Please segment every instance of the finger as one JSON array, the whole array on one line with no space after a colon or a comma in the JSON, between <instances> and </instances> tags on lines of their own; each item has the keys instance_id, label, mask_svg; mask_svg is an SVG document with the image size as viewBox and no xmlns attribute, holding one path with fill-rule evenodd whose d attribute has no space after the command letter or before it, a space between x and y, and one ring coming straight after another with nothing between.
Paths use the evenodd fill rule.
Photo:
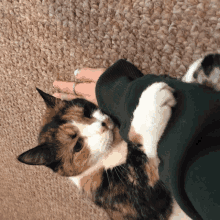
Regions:
<instances>
[{"instance_id":1,"label":"finger","mask_svg":"<svg viewBox=\"0 0 220 220\"><path fill-rule=\"evenodd\" d=\"M54 81L53 85L54 87L59 89L63 91L61 92L69 93L73 93L73 87L75 83L76 82L70 82L58 81Z\"/></svg>"},{"instance_id":2,"label":"finger","mask_svg":"<svg viewBox=\"0 0 220 220\"><path fill-rule=\"evenodd\" d=\"M103 68L96 69L92 68L83 68L78 70L77 70L73 73L75 74L77 79L80 80L89 80L87 81L97 82L99 78L103 73L106 70Z\"/></svg>"},{"instance_id":3,"label":"finger","mask_svg":"<svg viewBox=\"0 0 220 220\"><path fill-rule=\"evenodd\" d=\"M77 84L77 87L76 85L75 90L76 94L84 97L88 100L92 102L97 104L96 96L95 92L95 88L96 84L94 83L83 83L81 84Z\"/></svg>"},{"instance_id":4,"label":"finger","mask_svg":"<svg viewBox=\"0 0 220 220\"><path fill-rule=\"evenodd\" d=\"M79 84L75 87L75 91L77 95L79 95L87 97L92 97L92 98L96 97L95 94L95 83L81 83L83 84Z\"/></svg>"},{"instance_id":5,"label":"finger","mask_svg":"<svg viewBox=\"0 0 220 220\"><path fill-rule=\"evenodd\" d=\"M78 98L83 98L87 99L87 100L92 102L97 105L98 105L96 98L92 97L92 99L88 94L87 97L82 96L78 96L69 94L61 93L54 93L53 96L62 100L66 100L68 101Z\"/></svg>"},{"instance_id":6,"label":"finger","mask_svg":"<svg viewBox=\"0 0 220 220\"><path fill-rule=\"evenodd\" d=\"M80 98L76 96L71 94L59 93L54 93L53 96L62 100L71 100L76 98Z\"/></svg>"}]
</instances>

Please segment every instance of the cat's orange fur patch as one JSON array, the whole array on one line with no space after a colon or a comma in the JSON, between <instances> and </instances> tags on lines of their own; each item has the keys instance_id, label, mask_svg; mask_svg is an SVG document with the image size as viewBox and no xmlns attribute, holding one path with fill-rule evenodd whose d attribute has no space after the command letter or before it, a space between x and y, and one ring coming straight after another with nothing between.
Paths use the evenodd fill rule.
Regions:
<instances>
[{"instance_id":1,"label":"cat's orange fur patch","mask_svg":"<svg viewBox=\"0 0 220 220\"><path fill-rule=\"evenodd\" d=\"M137 213L134 207L132 205L130 200L129 202L129 198L128 198L122 202L124 203L119 202L111 203L111 201L115 201L115 198L118 197L123 198L127 193L127 186L126 188L123 182L120 182L114 185L114 186L110 183L108 190L104 191L102 200L101 200L103 203L103 207L110 217L112 219L119 220L129 219L133 219L137 218Z\"/></svg>"},{"instance_id":2,"label":"cat's orange fur patch","mask_svg":"<svg viewBox=\"0 0 220 220\"><path fill-rule=\"evenodd\" d=\"M132 125L128 134L128 137L131 142L137 144L143 144L143 140L142 136L136 133L134 128Z\"/></svg>"},{"instance_id":3,"label":"cat's orange fur patch","mask_svg":"<svg viewBox=\"0 0 220 220\"><path fill-rule=\"evenodd\" d=\"M88 163L88 161L90 153L89 149L85 147L78 153L75 153L74 155L70 152L69 151L68 147L66 148L62 148L59 153L58 157L59 157L62 159L63 165L58 171L59 174L63 176L76 176L80 174L86 170L90 168L90 166Z\"/></svg>"},{"instance_id":4,"label":"cat's orange fur patch","mask_svg":"<svg viewBox=\"0 0 220 220\"><path fill-rule=\"evenodd\" d=\"M61 126L60 126L59 130L58 130L56 138L62 143L59 149L58 154L58 158L62 158L63 165L58 172L60 174L64 176L74 176L79 174L88 169L90 166L88 161L89 161L90 152L89 148L85 142L82 142L83 147L81 151L73 153L76 142L80 140L80 134L77 134L76 129L73 125L69 124L65 124ZM75 135L76 133L76 137L72 140L71 135Z\"/></svg>"},{"instance_id":5,"label":"cat's orange fur patch","mask_svg":"<svg viewBox=\"0 0 220 220\"><path fill-rule=\"evenodd\" d=\"M149 159L146 165L146 171L148 175L149 179L149 185L153 187L157 182L159 179L159 175L157 166L155 165L158 158L149 158ZM131 127L128 136L129 140L134 143L137 144L142 144L143 139L142 136L136 133L132 125ZM132 179L134 182L135 184L135 181L132 177Z\"/></svg>"},{"instance_id":6,"label":"cat's orange fur patch","mask_svg":"<svg viewBox=\"0 0 220 220\"><path fill-rule=\"evenodd\" d=\"M147 163L146 164L146 171L148 175L149 181L149 185L152 187L154 187L157 182L159 179L159 173L158 168L159 167L155 166L155 161L153 160L158 160L158 158L149 158Z\"/></svg>"},{"instance_id":7,"label":"cat's orange fur patch","mask_svg":"<svg viewBox=\"0 0 220 220\"><path fill-rule=\"evenodd\" d=\"M94 171L94 172L80 179L80 185L84 192L86 192L88 196L92 199L93 199L93 192L95 192L102 182L102 180L103 168L101 169L97 170L99 171Z\"/></svg>"},{"instance_id":8,"label":"cat's orange fur patch","mask_svg":"<svg viewBox=\"0 0 220 220\"><path fill-rule=\"evenodd\" d=\"M137 215L136 211L132 208L131 204L127 203L128 204L117 204L117 207L118 211L114 211L110 209L106 209L106 211L111 218L111 219L115 219L120 220L128 219L128 216L132 216L132 217L134 220Z\"/></svg>"}]
</instances>

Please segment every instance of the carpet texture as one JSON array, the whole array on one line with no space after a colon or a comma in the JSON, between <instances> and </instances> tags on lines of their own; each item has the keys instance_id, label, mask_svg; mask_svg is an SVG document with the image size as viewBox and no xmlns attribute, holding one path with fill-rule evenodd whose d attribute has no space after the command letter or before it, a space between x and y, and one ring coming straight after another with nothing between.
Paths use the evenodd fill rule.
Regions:
<instances>
[{"instance_id":1,"label":"carpet texture","mask_svg":"<svg viewBox=\"0 0 220 220\"><path fill-rule=\"evenodd\" d=\"M145 74L149 73L158 74L169 74L178 78L184 74L191 63L203 55L213 52L220 52L220 4L218 0L115 0L0 0L0 7L0 143L0 220L73 220L95 220L108 219L107 214L79 192L77 188L66 178L58 176L45 167L21 164L16 159L17 155L37 145L37 138L45 108L44 102L35 89L37 87L51 94L55 92L52 86L53 80L74 80L73 73L75 69L84 67L99 68L107 68L119 59L124 58L133 63Z\"/></svg>"}]
</instances>

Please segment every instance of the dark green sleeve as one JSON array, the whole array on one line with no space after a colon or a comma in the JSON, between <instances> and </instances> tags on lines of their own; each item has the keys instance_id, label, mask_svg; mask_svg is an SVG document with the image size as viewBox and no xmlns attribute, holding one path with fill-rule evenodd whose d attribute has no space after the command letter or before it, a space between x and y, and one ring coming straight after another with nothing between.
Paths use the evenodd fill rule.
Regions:
<instances>
[{"instance_id":1,"label":"dark green sleeve","mask_svg":"<svg viewBox=\"0 0 220 220\"><path fill-rule=\"evenodd\" d=\"M167 126L158 146L158 154L161 160L159 171L160 178L171 192L180 206L193 220L212 219L218 219L220 213L216 213L220 206L218 185L219 181L214 181L218 176L218 165L220 160L215 159L217 154L211 152L220 152L220 147L218 144L220 141L220 94L198 84L192 84L184 83L178 80L162 76L157 76L149 74L144 76L134 65L122 60L120 60L109 68L99 79L96 88L96 92L98 103L103 111L116 119L120 128L120 133L124 140L128 142L127 137L130 128L130 124L133 113L138 103L139 98L144 89L156 82L165 82L171 87L175 89L174 95L177 101L177 105L172 110L172 114ZM202 159L204 150L209 156ZM216 218L212 216L212 211L216 214ZM206 171L202 172L206 166L209 162ZM212 207L209 211L204 207Z\"/></svg>"},{"instance_id":2,"label":"dark green sleeve","mask_svg":"<svg viewBox=\"0 0 220 220\"><path fill-rule=\"evenodd\" d=\"M97 82L96 87L96 95L98 104L101 109L107 114L112 116L119 125L119 122L116 117L118 113L117 107L120 104L122 95L123 95L126 89L128 84L134 80L143 76L144 76L134 65L126 61L127 60L120 59L105 71L100 77Z\"/></svg>"}]
</instances>

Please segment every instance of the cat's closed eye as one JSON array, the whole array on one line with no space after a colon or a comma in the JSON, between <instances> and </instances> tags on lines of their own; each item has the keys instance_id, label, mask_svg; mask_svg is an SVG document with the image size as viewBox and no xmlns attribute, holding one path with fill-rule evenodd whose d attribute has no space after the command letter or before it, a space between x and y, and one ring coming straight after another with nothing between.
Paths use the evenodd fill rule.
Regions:
<instances>
[{"instance_id":1,"label":"cat's closed eye","mask_svg":"<svg viewBox=\"0 0 220 220\"><path fill-rule=\"evenodd\" d=\"M104 122L103 121L101 125L104 127L106 127L108 125Z\"/></svg>"},{"instance_id":2,"label":"cat's closed eye","mask_svg":"<svg viewBox=\"0 0 220 220\"><path fill-rule=\"evenodd\" d=\"M74 152L79 152L83 147L83 145L81 141L79 139L74 147Z\"/></svg>"},{"instance_id":3,"label":"cat's closed eye","mask_svg":"<svg viewBox=\"0 0 220 220\"><path fill-rule=\"evenodd\" d=\"M77 134L73 134L75 135L71 135L72 140L73 139L77 137Z\"/></svg>"}]
</instances>

